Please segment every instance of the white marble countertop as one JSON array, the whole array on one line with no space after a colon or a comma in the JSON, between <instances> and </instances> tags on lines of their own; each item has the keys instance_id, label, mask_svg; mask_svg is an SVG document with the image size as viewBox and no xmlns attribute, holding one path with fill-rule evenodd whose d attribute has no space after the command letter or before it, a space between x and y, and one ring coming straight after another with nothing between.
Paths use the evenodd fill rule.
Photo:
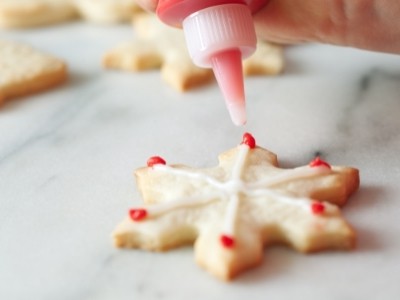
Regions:
<instances>
[{"instance_id":1,"label":"white marble countertop","mask_svg":"<svg viewBox=\"0 0 400 300\"><path fill-rule=\"evenodd\" d=\"M100 67L100 58L106 50L133 35L129 26L101 27L77 22L53 27L22 31L1 31L1 37L28 42L65 59L69 65L71 76L67 84L56 90L8 103L0 112L0 299L193 299L396 299L400 294L400 117L400 56L388 55L335 47L314 45L294 47L286 51L287 67L284 75L272 78L258 77L246 79L249 121L245 128L234 127L229 119L217 86L212 85L181 95L162 81L157 71L135 74L106 71ZM157 154L172 162L189 164L200 167L215 166L217 154L236 145L244 131L252 132L260 145L277 153L284 167L304 165L317 153L332 163L357 167L361 172L361 188L342 211L358 233L358 246L354 252L326 252L314 255L303 255L282 247L267 248L263 265L244 274L231 283L220 282L195 265L191 246L162 254L137 251L123 251L113 248L110 233L129 208L140 201L132 175L134 169L144 165L147 157Z\"/></svg>"}]
</instances>

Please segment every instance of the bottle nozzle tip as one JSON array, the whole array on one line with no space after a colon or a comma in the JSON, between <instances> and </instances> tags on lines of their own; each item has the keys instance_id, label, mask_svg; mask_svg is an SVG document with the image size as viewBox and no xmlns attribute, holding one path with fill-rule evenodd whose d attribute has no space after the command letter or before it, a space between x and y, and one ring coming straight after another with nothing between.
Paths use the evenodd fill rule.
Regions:
<instances>
[{"instance_id":1,"label":"bottle nozzle tip","mask_svg":"<svg viewBox=\"0 0 400 300\"><path fill-rule=\"evenodd\" d=\"M234 124L240 126L246 123L245 100L242 67L241 52L237 49L231 49L226 51L218 53L212 57L212 64L214 72L221 90L224 96L227 108L228 108L231 118Z\"/></svg>"},{"instance_id":2,"label":"bottle nozzle tip","mask_svg":"<svg viewBox=\"0 0 400 300\"><path fill-rule=\"evenodd\" d=\"M246 115L246 111L244 105L244 103L237 103L239 104L228 105L228 108L231 119L233 123L237 126L242 126L246 124L247 120Z\"/></svg>"}]
</instances>

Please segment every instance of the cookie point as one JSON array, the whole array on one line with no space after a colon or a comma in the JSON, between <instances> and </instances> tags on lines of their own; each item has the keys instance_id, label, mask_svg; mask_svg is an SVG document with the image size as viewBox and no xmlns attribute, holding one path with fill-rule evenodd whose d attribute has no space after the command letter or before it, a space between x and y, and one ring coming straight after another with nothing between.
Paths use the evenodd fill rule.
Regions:
<instances>
[{"instance_id":1,"label":"cookie point","mask_svg":"<svg viewBox=\"0 0 400 300\"><path fill-rule=\"evenodd\" d=\"M316 167L323 166L328 168L331 169L331 165L325 161L323 160L318 156L314 158L309 164L310 167Z\"/></svg>"},{"instance_id":2,"label":"cookie point","mask_svg":"<svg viewBox=\"0 0 400 300\"><path fill-rule=\"evenodd\" d=\"M256 147L256 143L255 139L251 134L246 132L246 133L243 134L243 136L242 143L240 144L244 144L247 145L250 149L254 149Z\"/></svg>"},{"instance_id":3,"label":"cookie point","mask_svg":"<svg viewBox=\"0 0 400 300\"><path fill-rule=\"evenodd\" d=\"M226 248L233 248L235 244L235 242L234 238L228 235L221 235L220 237L220 241L222 245Z\"/></svg>"},{"instance_id":4,"label":"cookie point","mask_svg":"<svg viewBox=\"0 0 400 300\"><path fill-rule=\"evenodd\" d=\"M147 161L147 166L150 167L151 167L155 165L160 164L165 165L166 163L166 161L162 158L159 156L152 156L154 157L150 157Z\"/></svg>"},{"instance_id":5,"label":"cookie point","mask_svg":"<svg viewBox=\"0 0 400 300\"><path fill-rule=\"evenodd\" d=\"M130 218L134 221L140 221L146 218L148 214L147 210L143 209L131 209L130 211L129 209L129 214Z\"/></svg>"},{"instance_id":6,"label":"cookie point","mask_svg":"<svg viewBox=\"0 0 400 300\"><path fill-rule=\"evenodd\" d=\"M324 213L325 209L325 205L323 203L319 202L315 202L311 204L311 210L313 214L320 215Z\"/></svg>"}]
</instances>

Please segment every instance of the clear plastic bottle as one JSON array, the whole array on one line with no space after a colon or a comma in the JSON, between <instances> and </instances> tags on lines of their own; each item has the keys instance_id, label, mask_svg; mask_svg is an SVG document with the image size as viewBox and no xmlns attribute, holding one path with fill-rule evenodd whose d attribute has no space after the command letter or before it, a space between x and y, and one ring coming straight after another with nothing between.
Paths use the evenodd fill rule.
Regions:
<instances>
[{"instance_id":1,"label":"clear plastic bottle","mask_svg":"<svg viewBox=\"0 0 400 300\"><path fill-rule=\"evenodd\" d=\"M252 13L264 5L268 0L160 0L156 12L161 21L169 25L183 28L188 49L193 62L200 67L212 68L223 95L232 120L237 125L242 125L246 123L245 99L242 66L242 60L252 54L256 48L256 36L252 17Z\"/></svg>"}]
</instances>

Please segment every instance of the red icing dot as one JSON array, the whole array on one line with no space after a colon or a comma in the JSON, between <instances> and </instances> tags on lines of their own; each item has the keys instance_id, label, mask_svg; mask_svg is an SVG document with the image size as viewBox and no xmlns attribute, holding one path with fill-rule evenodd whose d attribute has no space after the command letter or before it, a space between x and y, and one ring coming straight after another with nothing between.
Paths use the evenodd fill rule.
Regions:
<instances>
[{"instance_id":1,"label":"red icing dot","mask_svg":"<svg viewBox=\"0 0 400 300\"><path fill-rule=\"evenodd\" d=\"M309 164L310 167L315 167L324 166L330 169L331 168L330 164L323 160L319 158L321 157L316 157L316 158L312 160Z\"/></svg>"},{"instance_id":2,"label":"red icing dot","mask_svg":"<svg viewBox=\"0 0 400 300\"><path fill-rule=\"evenodd\" d=\"M135 221L140 221L147 217L148 212L144 209L131 209L130 211L129 209L129 214L132 220Z\"/></svg>"},{"instance_id":3,"label":"red icing dot","mask_svg":"<svg viewBox=\"0 0 400 300\"><path fill-rule=\"evenodd\" d=\"M150 167L151 167L157 164L161 164L165 165L166 163L166 161L162 158L158 156L152 156L154 157L150 157L147 161L147 166Z\"/></svg>"},{"instance_id":4,"label":"red icing dot","mask_svg":"<svg viewBox=\"0 0 400 300\"><path fill-rule=\"evenodd\" d=\"M222 244L225 248L233 248L235 243L235 241L233 237L226 235L221 235L220 238L220 240Z\"/></svg>"},{"instance_id":5,"label":"red icing dot","mask_svg":"<svg viewBox=\"0 0 400 300\"><path fill-rule=\"evenodd\" d=\"M319 215L324 213L325 209L325 205L323 203L319 202L316 202L312 203L311 207L312 213Z\"/></svg>"},{"instance_id":6,"label":"red icing dot","mask_svg":"<svg viewBox=\"0 0 400 300\"><path fill-rule=\"evenodd\" d=\"M253 136L249 133L244 133L243 137L242 144L244 144L248 146L249 146L250 149L254 149L256 146L256 142Z\"/></svg>"}]
</instances>

